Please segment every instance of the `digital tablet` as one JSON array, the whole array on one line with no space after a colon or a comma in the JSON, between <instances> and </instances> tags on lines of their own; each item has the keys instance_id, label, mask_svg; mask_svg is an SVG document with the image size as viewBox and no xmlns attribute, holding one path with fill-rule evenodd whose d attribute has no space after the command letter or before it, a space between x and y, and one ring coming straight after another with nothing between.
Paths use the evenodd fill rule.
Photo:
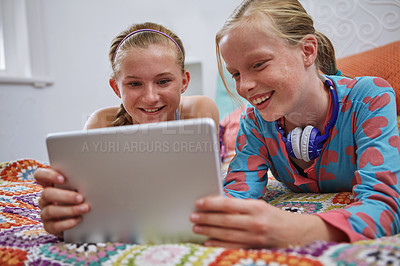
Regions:
<instances>
[{"instance_id":1,"label":"digital tablet","mask_svg":"<svg viewBox=\"0 0 400 266\"><path fill-rule=\"evenodd\" d=\"M84 215L81 223L75 227L64 232L64 241L69 242L119 242L145 244L188 242L201 243L206 237L192 233L192 224L189 220L189 216L195 209L195 200L210 195L222 195L222 182L220 170L219 142L214 120L207 118L201 118L117 127L48 134L46 141L50 166L65 176L68 181L61 187L78 191L83 194L86 200L91 206L90 212Z\"/></svg>"}]
</instances>

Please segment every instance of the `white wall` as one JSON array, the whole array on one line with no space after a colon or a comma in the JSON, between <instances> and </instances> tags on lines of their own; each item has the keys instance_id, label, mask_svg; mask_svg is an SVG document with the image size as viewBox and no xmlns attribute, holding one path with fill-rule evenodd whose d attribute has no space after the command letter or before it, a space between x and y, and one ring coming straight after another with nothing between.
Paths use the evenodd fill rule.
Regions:
<instances>
[{"instance_id":1,"label":"white wall","mask_svg":"<svg viewBox=\"0 0 400 266\"><path fill-rule=\"evenodd\" d=\"M149 21L160 23L174 30L183 40L189 60L201 62L202 76L200 80L204 94L212 98L215 94L217 71L215 60L214 35L240 0L77 0L39 0L43 5L42 13L44 40L50 74L55 81L52 86L39 89L26 85L0 85L0 162L24 158L31 158L47 162L45 136L51 132L81 129L88 115L100 107L119 104L118 98L114 95L108 84L110 69L107 56L110 42L114 36L131 24ZM399 39L400 19L400 5L398 0L334 0L303 0L305 7L316 18L317 26L331 38L336 46L338 57L361 51Z\"/></svg>"},{"instance_id":2,"label":"white wall","mask_svg":"<svg viewBox=\"0 0 400 266\"><path fill-rule=\"evenodd\" d=\"M375 47L389 43L393 41L400 40L400 0L300 0L304 7L312 16L315 22L316 29L324 33L331 39L336 51L336 57L339 58L371 49Z\"/></svg>"},{"instance_id":3,"label":"white wall","mask_svg":"<svg viewBox=\"0 0 400 266\"><path fill-rule=\"evenodd\" d=\"M200 60L202 64L202 82L204 94L213 98L217 74L214 51L214 36L239 0L170 0L166 1L156 0L108 0L104 1L92 0L42 0L43 10L42 9L45 43L50 74L55 80L54 85L40 89L34 88L28 85L0 85L0 162L23 158L33 158L38 160L47 161L45 137L50 132L81 129L90 113L101 107L120 104L108 84L108 79L111 72L108 60L109 45L114 36L132 24L150 21L160 23L174 30L183 41L189 60Z\"/></svg>"}]
</instances>

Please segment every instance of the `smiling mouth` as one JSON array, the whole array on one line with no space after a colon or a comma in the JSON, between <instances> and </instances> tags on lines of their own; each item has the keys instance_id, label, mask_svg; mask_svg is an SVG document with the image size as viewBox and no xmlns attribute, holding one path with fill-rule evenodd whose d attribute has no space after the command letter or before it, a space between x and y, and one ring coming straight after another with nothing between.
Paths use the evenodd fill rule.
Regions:
<instances>
[{"instance_id":1,"label":"smiling mouth","mask_svg":"<svg viewBox=\"0 0 400 266\"><path fill-rule=\"evenodd\" d=\"M269 99L271 95L267 96L265 96L257 98L252 100L252 102L254 105L258 105L263 103Z\"/></svg>"},{"instance_id":2,"label":"smiling mouth","mask_svg":"<svg viewBox=\"0 0 400 266\"><path fill-rule=\"evenodd\" d=\"M165 107L163 105L162 107L156 108L138 108L141 110L147 113L153 113L157 112Z\"/></svg>"}]
</instances>

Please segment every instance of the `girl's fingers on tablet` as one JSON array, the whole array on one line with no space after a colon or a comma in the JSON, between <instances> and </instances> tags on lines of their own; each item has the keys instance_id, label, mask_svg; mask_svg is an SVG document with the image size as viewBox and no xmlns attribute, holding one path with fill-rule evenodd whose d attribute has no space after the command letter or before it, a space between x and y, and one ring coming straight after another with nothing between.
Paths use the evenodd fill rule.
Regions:
<instances>
[{"instance_id":1,"label":"girl's fingers on tablet","mask_svg":"<svg viewBox=\"0 0 400 266\"><path fill-rule=\"evenodd\" d=\"M84 201L84 197L79 193L74 191L64 189L49 187L43 190L41 197L39 201L39 208L43 208L48 205L52 204L65 205L74 205L82 203Z\"/></svg>"},{"instance_id":2,"label":"girl's fingers on tablet","mask_svg":"<svg viewBox=\"0 0 400 266\"><path fill-rule=\"evenodd\" d=\"M43 222L44 223L48 221L59 220L65 220L74 217L82 215L88 212L90 209L89 205L85 203L82 204L73 206L50 205L49 205L41 210L41 218Z\"/></svg>"},{"instance_id":3,"label":"girl's fingers on tablet","mask_svg":"<svg viewBox=\"0 0 400 266\"><path fill-rule=\"evenodd\" d=\"M64 183L65 179L61 174L52 169L42 168L38 168L34 173L34 177L38 183L44 187L47 187L52 186L55 184L60 184Z\"/></svg>"},{"instance_id":4,"label":"girl's fingers on tablet","mask_svg":"<svg viewBox=\"0 0 400 266\"><path fill-rule=\"evenodd\" d=\"M227 198L220 196L211 196L200 199L196 201L196 206L199 210L206 211L211 211L229 213L240 213L245 214L258 213L266 208L266 203L258 200L248 199L231 198Z\"/></svg>"},{"instance_id":5,"label":"girl's fingers on tablet","mask_svg":"<svg viewBox=\"0 0 400 266\"><path fill-rule=\"evenodd\" d=\"M190 219L193 223L202 225L206 224L207 225L226 228L239 229L239 230L243 229L245 230L249 225L253 218L252 216L240 214L236 214L219 212L196 212L191 214Z\"/></svg>"},{"instance_id":6,"label":"girl's fingers on tablet","mask_svg":"<svg viewBox=\"0 0 400 266\"><path fill-rule=\"evenodd\" d=\"M61 220L48 221L44 223L43 224L46 231L59 237L63 237L62 236L63 231L70 229L74 227L82 221L82 217L80 216L76 216L78 217L72 217L67 219Z\"/></svg>"}]
</instances>

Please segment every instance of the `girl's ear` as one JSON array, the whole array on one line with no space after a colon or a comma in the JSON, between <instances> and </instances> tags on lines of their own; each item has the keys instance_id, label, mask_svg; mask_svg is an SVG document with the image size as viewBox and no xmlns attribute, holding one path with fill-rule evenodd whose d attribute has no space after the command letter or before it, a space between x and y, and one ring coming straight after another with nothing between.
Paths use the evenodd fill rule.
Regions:
<instances>
[{"instance_id":1,"label":"girl's ear","mask_svg":"<svg viewBox=\"0 0 400 266\"><path fill-rule=\"evenodd\" d=\"M310 34L308 34L303 38L301 46L302 48L303 58L305 66L311 66L315 61L317 57L318 47L318 42L315 36Z\"/></svg>"},{"instance_id":2,"label":"girl's ear","mask_svg":"<svg viewBox=\"0 0 400 266\"><path fill-rule=\"evenodd\" d=\"M186 90L188 87L190 80L190 72L186 70L185 71L183 75L183 79L182 83L181 94L183 94Z\"/></svg>"},{"instance_id":3,"label":"girl's ear","mask_svg":"<svg viewBox=\"0 0 400 266\"><path fill-rule=\"evenodd\" d=\"M118 85L115 79L110 78L109 81L109 83L116 95L120 98L121 98L120 89L119 91Z\"/></svg>"}]
</instances>

